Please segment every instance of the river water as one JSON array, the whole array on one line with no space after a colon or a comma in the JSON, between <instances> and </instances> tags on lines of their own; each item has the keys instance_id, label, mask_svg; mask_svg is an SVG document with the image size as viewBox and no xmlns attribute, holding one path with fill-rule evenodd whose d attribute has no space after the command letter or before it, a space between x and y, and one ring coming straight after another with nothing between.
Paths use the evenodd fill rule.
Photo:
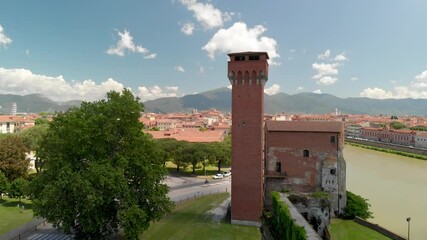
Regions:
<instances>
[{"instance_id":1,"label":"river water","mask_svg":"<svg viewBox=\"0 0 427 240\"><path fill-rule=\"evenodd\" d=\"M427 240L427 161L410 158L346 145L344 151L344 156L347 163L347 190L368 199L371 206L371 210L374 214L374 218L368 220L382 226L402 236L407 237L408 229L407 217L411 217L410 226L410 240Z\"/></svg>"}]
</instances>

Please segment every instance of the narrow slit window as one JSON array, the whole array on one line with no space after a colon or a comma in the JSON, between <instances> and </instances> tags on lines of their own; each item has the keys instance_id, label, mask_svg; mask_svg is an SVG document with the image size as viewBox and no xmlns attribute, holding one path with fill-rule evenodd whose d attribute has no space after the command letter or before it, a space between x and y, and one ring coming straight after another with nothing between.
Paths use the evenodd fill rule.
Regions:
<instances>
[{"instance_id":1,"label":"narrow slit window","mask_svg":"<svg viewBox=\"0 0 427 240\"><path fill-rule=\"evenodd\" d=\"M280 174L281 170L281 162L276 162L276 172L279 172Z\"/></svg>"},{"instance_id":2,"label":"narrow slit window","mask_svg":"<svg viewBox=\"0 0 427 240\"><path fill-rule=\"evenodd\" d=\"M330 142L333 143L335 143L335 136L331 136L330 138Z\"/></svg>"}]
</instances>

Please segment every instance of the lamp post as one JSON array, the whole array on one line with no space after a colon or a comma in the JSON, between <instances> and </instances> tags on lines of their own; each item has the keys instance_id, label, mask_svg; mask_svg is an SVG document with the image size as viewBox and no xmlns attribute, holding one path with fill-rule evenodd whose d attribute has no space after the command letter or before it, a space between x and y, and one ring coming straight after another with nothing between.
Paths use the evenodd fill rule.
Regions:
<instances>
[{"instance_id":1,"label":"lamp post","mask_svg":"<svg viewBox=\"0 0 427 240\"><path fill-rule=\"evenodd\" d=\"M206 176L206 164L207 160L205 157L204 162L204 171L205 179L205 183L208 183L208 180Z\"/></svg>"},{"instance_id":2,"label":"lamp post","mask_svg":"<svg viewBox=\"0 0 427 240\"><path fill-rule=\"evenodd\" d=\"M408 223L408 235L407 239L409 240L410 238L410 222L411 218L409 216L406 220Z\"/></svg>"}]
</instances>

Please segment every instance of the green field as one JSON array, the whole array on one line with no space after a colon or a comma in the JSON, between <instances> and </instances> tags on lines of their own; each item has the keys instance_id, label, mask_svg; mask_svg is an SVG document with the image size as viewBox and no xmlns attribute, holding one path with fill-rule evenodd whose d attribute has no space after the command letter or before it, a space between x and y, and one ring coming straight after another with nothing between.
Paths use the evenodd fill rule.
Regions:
<instances>
[{"instance_id":1,"label":"green field","mask_svg":"<svg viewBox=\"0 0 427 240\"><path fill-rule=\"evenodd\" d=\"M31 209L31 204L29 200L23 199L21 203L16 199L5 197L2 198L4 199L0 199L0 234L6 233L26 223L31 221L33 217L33 213ZM18 208L18 203L20 206Z\"/></svg>"},{"instance_id":2,"label":"green field","mask_svg":"<svg viewBox=\"0 0 427 240\"><path fill-rule=\"evenodd\" d=\"M176 171L176 166L174 163L170 162L166 162L166 167L168 170L170 174L175 175L190 176L194 176L194 174L192 174L192 166L190 165L185 168L181 167L179 172ZM218 169L217 166L210 165L206 165L206 175L208 179L212 178L212 176L218 173ZM203 178L205 173L201 164L200 166L200 163L196 169L195 173L198 177ZM226 167L221 167L221 172L226 171L228 171L232 168L224 166Z\"/></svg>"},{"instance_id":3,"label":"green field","mask_svg":"<svg viewBox=\"0 0 427 240\"><path fill-rule=\"evenodd\" d=\"M351 220L332 219L330 227L331 240L339 240L343 239L350 240L389 240L391 239L375 231L361 225Z\"/></svg>"},{"instance_id":4,"label":"green field","mask_svg":"<svg viewBox=\"0 0 427 240\"><path fill-rule=\"evenodd\" d=\"M218 222L213 220L211 215L209 214L209 210L214 209L216 205L222 203L225 199L229 197L229 193L220 193L199 198L195 200L190 200L176 206L176 207L172 214L165 216L162 220L151 225L147 231L142 234L142 239L183 239L187 240L196 239L201 239L205 240L212 239L239 239L258 240L261 238L260 233L258 228L254 227L231 225L223 220Z\"/></svg>"}]
</instances>

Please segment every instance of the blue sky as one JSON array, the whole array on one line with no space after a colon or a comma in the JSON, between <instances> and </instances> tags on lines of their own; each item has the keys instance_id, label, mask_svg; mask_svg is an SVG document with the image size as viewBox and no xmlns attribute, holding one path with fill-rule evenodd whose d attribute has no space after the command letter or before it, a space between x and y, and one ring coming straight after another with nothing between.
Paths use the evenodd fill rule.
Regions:
<instances>
[{"instance_id":1,"label":"blue sky","mask_svg":"<svg viewBox=\"0 0 427 240\"><path fill-rule=\"evenodd\" d=\"M20 94L40 93L56 101L65 101L73 99L94 100L105 96L106 91L129 88L143 100L169 96L180 96L228 86L227 73L227 53L238 51L267 51L271 57L269 79L265 89L268 94L305 92L328 93L342 97L403 98L427 98L427 1L421 0L330 1L300 0L289 1L265 0L232 1L228 0L211 0L115 1L111 0L97 1L59 1L55 0L25 1L3 0L0 4L0 93Z\"/></svg>"}]
</instances>

